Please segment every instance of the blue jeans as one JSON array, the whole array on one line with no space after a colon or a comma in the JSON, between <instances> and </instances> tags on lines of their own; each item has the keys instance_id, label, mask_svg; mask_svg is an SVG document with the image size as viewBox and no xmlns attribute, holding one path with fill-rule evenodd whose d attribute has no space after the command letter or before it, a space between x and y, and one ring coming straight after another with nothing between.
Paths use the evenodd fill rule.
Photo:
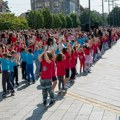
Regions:
<instances>
[{"instance_id":1,"label":"blue jeans","mask_svg":"<svg viewBox=\"0 0 120 120\"><path fill-rule=\"evenodd\" d=\"M30 82L30 74L32 77L33 82L35 82L34 71L33 73L34 69L33 64L27 64L26 67L27 72L28 82Z\"/></svg>"},{"instance_id":2,"label":"blue jeans","mask_svg":"<svg viewBox=\"0 0 120 120\"><path fill-rule=\"evenodd\" d=\"M49 94L51 100L54 100L54 94L52 90L52 80L43 80L41 79L40 81L42 90L43 100L43 101L47 100L48 94Z\"/></svg>"},{"instance_id":3,"label":"blue jeans","mask_svg":"<svg viewBox=\"0 0 120 120\"><path fill-rule=\"evenodd\" d=\"M40 77L40 67L41 65L39 61L37 60L35 60L36 69L35 73L35 77L38 78Z\"/></svg>"}]
</instances>

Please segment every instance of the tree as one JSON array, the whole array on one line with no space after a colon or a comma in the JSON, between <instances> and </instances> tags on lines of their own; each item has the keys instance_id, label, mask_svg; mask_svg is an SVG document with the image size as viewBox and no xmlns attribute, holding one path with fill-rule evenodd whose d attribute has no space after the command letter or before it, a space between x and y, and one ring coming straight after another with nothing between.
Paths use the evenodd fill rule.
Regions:
<instances>
[{"instance_id":1,"label":"tree","mask_svg":"<svg viewBox=\"0 0 120 120\"><path fill-rule=\"evenodd\" d=\"M0 14L0 30L8 30L9 29L14 30L23 29L27 29L28 27L28 26L27 22L25 18L22 18L14 16L14 14Z\"/></svg>"},{"instance_id":2,"label":"tree","mask_svg":"<svg viewBox=\"0 0 120 120\"><path fill-rule=\"evenodd\" d=\"M91 25L95 25L96 22L99 26L103 24L104 21L103 20L102 16L99 12L95 11L92 11L90 12L91 16ZM81 25L83 25L89 24L89 10L87 9L86 9L81 13L80 17L81 23Z\"/></svg>"},{"instance_id":3,"label":"tree","mask_svg":"<svg viewBox=\"0 0 120 120\"><path fill-rule=\"evenodd\" d=\"M66 21L67 25L66 23L66 28L72 28L73 27L73 23L71 17L70 16L66 16Z\"/></svg>"},{"instance_id":4,"label":"tree","mask_svg":"<svg viewBox=\"0 0 120 120\"><path fill-rule=\"evenodd\" d=\"M61 28L61 23L62 25L60 17L58 16L60 15L54 14L52 16L53 23L52 21L53 24L52 25L53 28Z\"/></svg>"},{"instance_id":5,"label":"tree","mask_svg":"<svg viewBox=\"0 0 120 120\"><path fill-rule=\"evenodd\" d=\"M36 24L35 26L36 22L36 12L34 11L30 11L26 17L28 22L29 27L33 29L35 29L35 28Z\"/></svg>"},{"instance_id":6,"label":"tree","mask_svg":"<svg viewBox=\"0 0 120 120\"><path fill-rule=\"evenodd\" d=\"M67 25L66 21L66 17L62 14L59 14L59 16L61 20L61 28L66 28L66 23Z\"/></svg>"},{"instance_id":7,"label":"tree","mask_svg":"<svg viewBox=\"0 0 120 120\"><path fill-rule=\"evenodd\" d=\"M78 20L78 16L76 14L72 13L71 12L70 16L72 20L73 24L73 28L77 28L79 25Z\"/></svg>"},{"instance_id":8,"label":"tree","mask_svg":"<svg viewBox=\"0 0 120 120\"><path fill-rule=\"evenodd\" d=\"M42 12L44 19L44 27L47 28L51 28L52 26L52 16L50 12L47 8L44 8L42 11Z\"/></svg>"},{"instance_id":9,"label":"tree","mask_svg":"<svg viewBox=\"0 0 120 120\"><path fill-rule=\"evenodd\" d=\"M120 7L115 7L110 13L108 16L107 21L108 19L108 23L111 27L112 26L120 27Z\"/></svg>"},{"instance_id":10,"label":"tree","mask_svg":"<svg viewBox=\"0 0 120 120\"><path fill-rule=\"evenodd\" d=\"M44 26L44 18L42 13L40 12L42 11L36 11L36 24L35 28L38 29L45 27Z\"/></svg>"}]
</instances>

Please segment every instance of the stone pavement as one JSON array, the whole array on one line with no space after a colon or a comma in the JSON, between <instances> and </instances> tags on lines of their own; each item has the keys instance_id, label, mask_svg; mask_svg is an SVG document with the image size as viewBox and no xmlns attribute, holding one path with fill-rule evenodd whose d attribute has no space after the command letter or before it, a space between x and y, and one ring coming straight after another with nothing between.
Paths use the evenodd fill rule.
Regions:
<instances>
[{"instance_id":1,"label":"stone pavement","mask_svg":"<svg viewBox=\"0 0 120 120\"><path fill-rule=\"evenodd\" d=\"M67 95L65 96L57 96L57 92L56 95L56 102L54 106L47 108L49 107L43 107L42 102L42 95L39 81L36 82L36 84L31 85L28 87L25 83L24 81L20 81L20 85L17 89L16 87L16 92L15 96L6 98L7 99L2 99L1 94L2 96L2 92L0 92L0 120L119 120L118 117L120 113L120 73L119 75L120 66L119 62L120 56L120 51L119 47L120 45L120 41L118 41L118 43L111 49L105 53L101 60L96 63L92 69L92 73L86 76L84 76L77 78L75 83L68 91ZM0 85L0 91L2 91L1 84ZM19 72L19 76L21 76L21 72Z\"/></svg>"}]
</instances>

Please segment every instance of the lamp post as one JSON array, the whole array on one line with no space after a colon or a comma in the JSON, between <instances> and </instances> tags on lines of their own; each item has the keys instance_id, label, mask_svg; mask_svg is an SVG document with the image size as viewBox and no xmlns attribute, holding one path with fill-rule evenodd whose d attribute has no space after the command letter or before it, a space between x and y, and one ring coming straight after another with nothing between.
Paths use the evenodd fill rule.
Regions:
<instances>
[{"instance_id":1,"label":"lamp post","mask_svg":"<svg viewBox=\"0 0 120 120\"><path fill-rule=\"evenodd\" d=\"M88 0L89 4L89 32L91 29L91 0Z\"/></svg>"},{"instance_id":2,"label":"lamp post","mask_svg":"<svg viewBox=\"0 0 120 120\"><path fill-rule=\"evenodd\" d=\"M102 10L103 22L103 30L104 28L104 19L105 21L104 16L104 0L102 0Z\"/></svg>"}]
</instances>

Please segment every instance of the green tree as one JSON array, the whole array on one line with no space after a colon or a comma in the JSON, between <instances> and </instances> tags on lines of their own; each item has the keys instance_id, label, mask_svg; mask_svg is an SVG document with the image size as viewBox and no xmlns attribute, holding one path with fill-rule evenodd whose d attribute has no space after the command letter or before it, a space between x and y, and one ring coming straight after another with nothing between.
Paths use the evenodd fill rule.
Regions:
<instances>
[{"instance_id":1,"label":"green tree","mask_svg":"<svg viewBox=\"0 0 120 120\"><path fill-rule=\"evenodd\" d=\"M107 21L108 19L108 23L111 27L112 26L120 27L120 7L115 7L110 13L108 16Z\"/></svg>"},{"instance_id":2,"label":"green tree","mask_svg":"<svg viewBox=\"0 0 120 120\"><path fill-rule=\"evenodd\" d=\"M37 29L45 27L44 26L44 22L43 13L42 15L41 11L36 11L36 24L35 28Z\"/></svg>"},{"instance_id":3,"label":"green tree","mask_svg":"<svg viewBox=\"0 0 120 120\"><path fill-rule=\"evenodd\" d=\"M52 23L52 27L55 28L61 28L61 25L62 23L60 18L59 15L55 14L52 15L52 21L53 19Z\"/></svg>"},{"instance_id":4,"label":"green tree","mask_svg":"<svg viewBox=\"0 0 120 120\"><path fill-rule=\"evenodd\" d=\"M61 28L66 28L67 23L66 22L66 18L63 14L59 14L59 16L61 20Z\"/></svg>"},{"instance_id":5,"label":"green tree","mask_svg":"<svg viewBox=\"0 0 120 120\"><path fill-rule=\"evenodd\" d=\"M44 19L44 27L47 28L51 28L52 26L52 16L50 12L47 8L44 8L42 11L42 12Z\"/></svg>"},{"instance_id":6,"label":"green tree","mask_svg":"<svg viewBox=\"0 0 120 120\"><path fill-rule=\"evenodd\" d=\"M66 16L66 21L67 25L66 23L66 28L72 28L73 27L73 23L71 17L70 16Z\"/></svg>"},{"instance_id":7,"label":"green tree","mask_svg":"<svg viewBox=\"0 0 120 120\"><path fill-rule=\"evenodd\" d=\"M91 25L95 25L93 24L98 23L98 25L102 25L103 23L104 22L106 21L103 21L102 15L98 12L96 11L92 11L90 12L91 16ZM87 25L85 24L89 23L89 11L90 10L86 9L81 13L80 17L81 25Z\"/></svg>"},{"instance_id":8,"label":"green tree","mask_svg":"<svg viewBox=\"0 0 120 120\"><path fill-rule=\"evenodd\" d=\"M79 25L78 20L78 16L76 14L72 13L71 12L70 16L72 20L73 24L73 28L77 28Z\"/></svg>"},{"instance_id":9,"label":"green tree","mask_svg":"<svg viewBox=\"0 0 120 120\"><path fill-rule=\"evenodd\" d=\"M0 14L0 30L8 30L9 29L14 30L23 29L27 29L28 27L28 25L26 19L15 16L13 15L15 14Z\"/></svg>"}]
</instances>

